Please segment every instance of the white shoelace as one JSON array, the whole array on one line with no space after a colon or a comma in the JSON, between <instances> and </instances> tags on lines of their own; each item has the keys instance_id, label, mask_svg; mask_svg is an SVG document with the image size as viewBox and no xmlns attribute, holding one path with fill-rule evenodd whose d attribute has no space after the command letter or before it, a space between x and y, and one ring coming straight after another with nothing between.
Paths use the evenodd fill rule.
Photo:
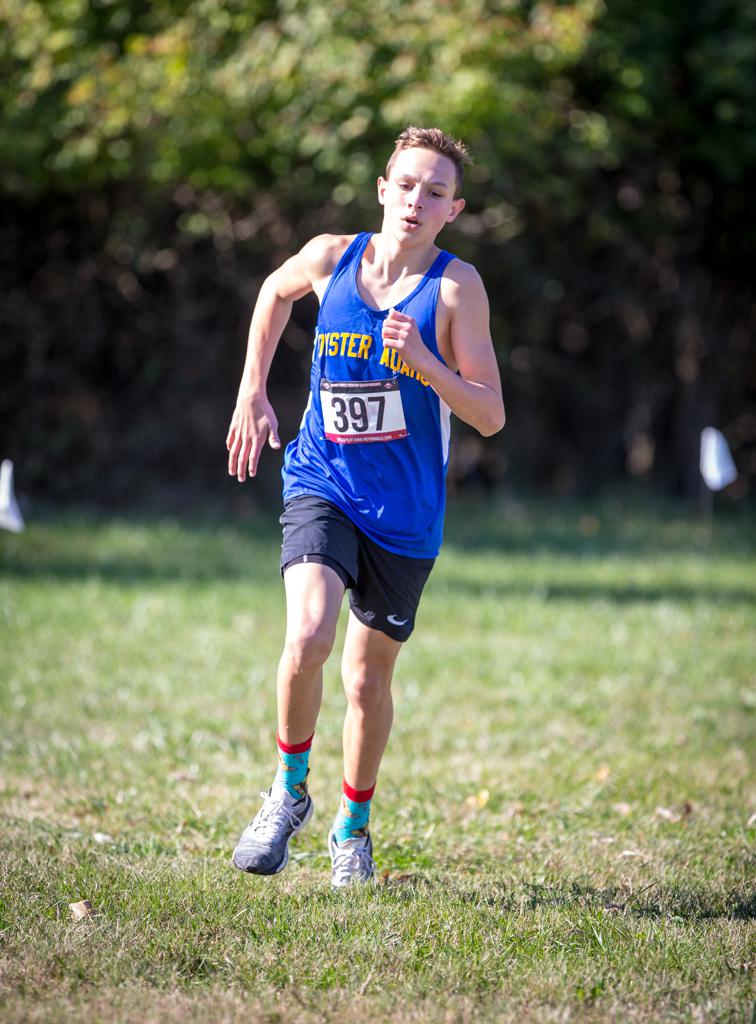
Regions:
<instances>
[{"instance_id":1,"label":"white shoelace","mask_svg":"<svg viewBox=\"0 0 756 1024\"><path fill-rule=\"evenodd\" d=\"M301 820L291 806L287 806L283 799L270 796L268 792L263 791L259 794L264 798L264 804L251 824L252 832L257 839L274 840L284 831L287 825L294 829L300 825Z\"/></svg>"},{"instance_id":2,"label":"white shoelace","mask_svg":"<svg viewBox=\"0 0 756 1024\"><path fill-rule=\"evenodd\" d=\"M371 877L375 869L375 862L370 854L367 844L359 847L333 845L335 849L332 866L333 871L332 880L335 885L340 886L347 884L356 876L361 880L366 880Z\"/></svg>"}]
</instances>

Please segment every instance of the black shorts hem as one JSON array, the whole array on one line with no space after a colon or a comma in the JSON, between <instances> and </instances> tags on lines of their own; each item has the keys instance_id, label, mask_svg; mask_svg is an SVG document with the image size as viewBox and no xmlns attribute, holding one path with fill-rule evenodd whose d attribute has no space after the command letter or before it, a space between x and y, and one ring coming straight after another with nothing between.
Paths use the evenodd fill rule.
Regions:
<instances>
[{"instance_id":1,"label":"black shorts hem","mask_svg":"<svg viewBox=\"0 0 756 1024\"><path fill-rule=\"evenodd\" d=\"M326 554L312 553L309 553L296 556L287 561L281 568L281 575L283 577L287 569L293 565L311 563L324 565L334 570L339 577L346 590L353 586L354 582L345 568L334 558Z\"/></svg>"}]
</instances>

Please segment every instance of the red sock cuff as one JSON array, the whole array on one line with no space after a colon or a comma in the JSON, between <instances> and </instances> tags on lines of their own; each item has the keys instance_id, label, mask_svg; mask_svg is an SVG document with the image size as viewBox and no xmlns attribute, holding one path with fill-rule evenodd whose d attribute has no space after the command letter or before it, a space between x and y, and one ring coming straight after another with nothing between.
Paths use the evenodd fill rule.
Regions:
<instances>
[{"instance_id":1,"label":"red sock cuff","mask_svg":"<svg viewBox=\"0 0 756 1024\"><path fill-rule=\"evenodd\" d=\"M359 803L365 802L371 799L374 793L375 788L375 784L368 789L362 790L357 790L351 787L344 778L343 783L343 792L351 801Z\"/></svg>"},{"instance_id":2,"label":"red sock cuff","mask_svg":"<svg viewBox=\"0 0 756 1024\"><path fill-rule=\"evenodd\" d=\"M288 744L283 742L277 734L277 744L279 748L283 753L292 754L296 754L305 752L311 748L314 735L314 732L309 739L301 743L295 744Z\"/></svg>"}]
</instances>

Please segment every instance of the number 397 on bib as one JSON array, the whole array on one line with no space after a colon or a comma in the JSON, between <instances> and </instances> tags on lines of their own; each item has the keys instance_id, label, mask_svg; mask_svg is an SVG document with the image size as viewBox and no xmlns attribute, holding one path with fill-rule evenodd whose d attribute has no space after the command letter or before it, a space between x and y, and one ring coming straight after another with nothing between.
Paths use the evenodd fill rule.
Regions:
<instances>
[{"instance_id":1,"label":"number 397 on bib","mask_svg":"<svg viewBox=\"0 0 756 1024\"><path fill-rule=\"evenodd\" d=\"M386 380L334 382L322 379L320 385L320 394L326 439L337 443L346 444L396 440L408 436L399 384L395 377Z\"/></svg>"}]
</instances>

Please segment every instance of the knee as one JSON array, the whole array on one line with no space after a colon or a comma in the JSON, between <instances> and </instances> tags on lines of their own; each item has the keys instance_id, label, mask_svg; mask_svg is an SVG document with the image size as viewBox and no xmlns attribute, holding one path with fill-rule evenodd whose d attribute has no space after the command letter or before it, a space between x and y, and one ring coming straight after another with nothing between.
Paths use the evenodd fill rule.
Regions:
<instances>
[{"instance_id":1,"label":"knee","mask_svg":"<svg viewBox=\"0 0 756 1024\"><path fill-rule=\"evenodd\" d=\"M286 638L285 649L295 672L317 670L324 664L330 654L334 640L331 630L318 623L304 623Z\"/></svg>"},{"instance_id":2,"label":"knee","mask_svg":"<svg viewBox=\"0 0 756 1024\"><path fill-rule=\"evenodd\" d=\"M345 673L344 684L347 700L352 708L363 713L369 713L380 707L390 694L390 676L363 668Z\"/></svg>"}]
</instances>

